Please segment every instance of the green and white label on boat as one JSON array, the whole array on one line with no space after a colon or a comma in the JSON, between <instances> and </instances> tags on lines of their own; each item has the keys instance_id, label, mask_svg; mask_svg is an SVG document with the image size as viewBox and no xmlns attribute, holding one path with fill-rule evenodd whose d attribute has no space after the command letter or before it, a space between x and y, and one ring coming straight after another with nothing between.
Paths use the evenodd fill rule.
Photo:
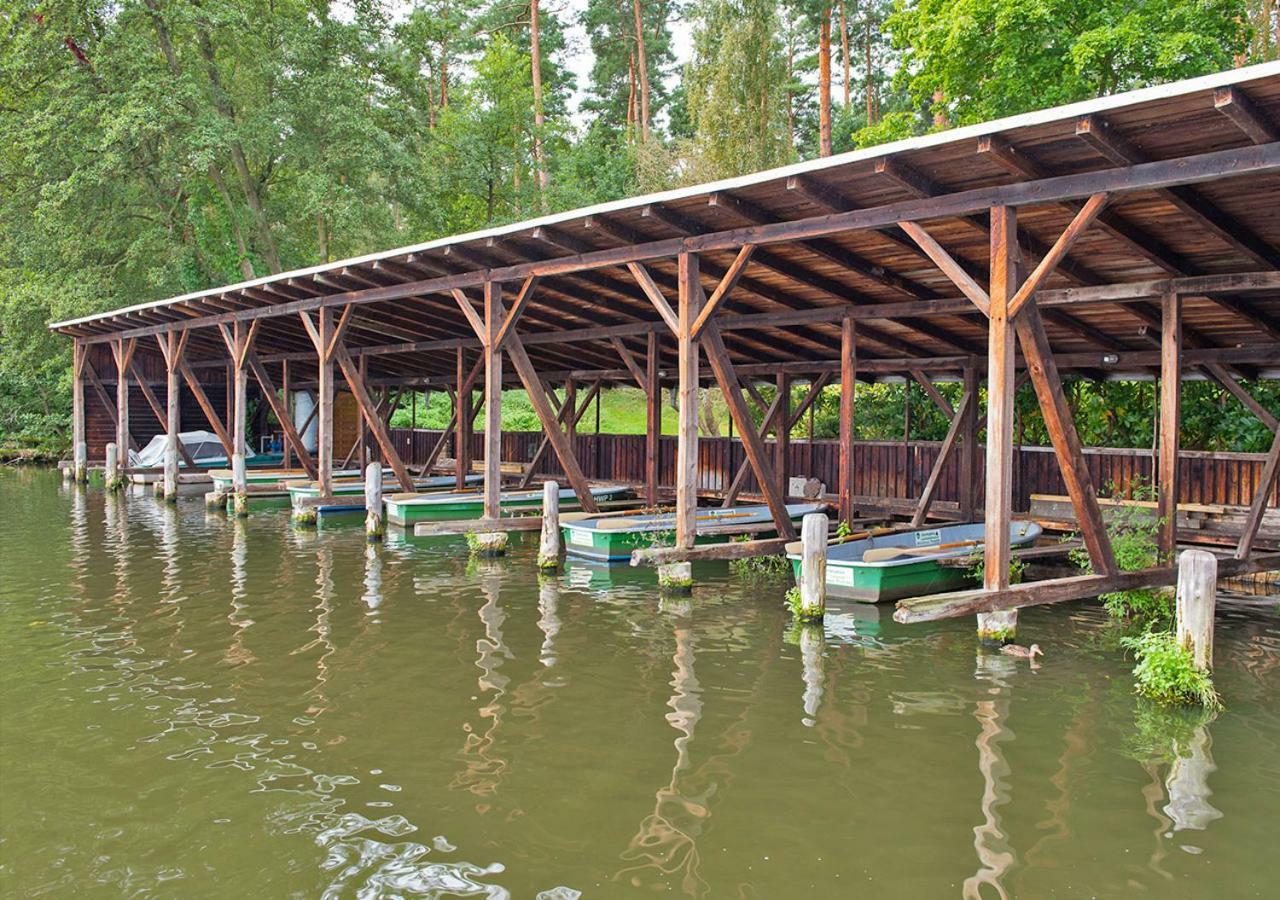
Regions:
<instances>
[{"instance_id":1,"label":"green and white label on boat","mask_svg":"<svg viewBox=\"0 0 1280 900\"><path fill-rule=\"evenodd\" d=\"M591 529L573 528L568 528L569 542L571 543L591 546L593 543Z\"/></svg>"},{"instance_id":2,"label":"green and white label on boat","mask_svg":"<svg viewBox=\"0 0 1280 900\"><path fill-rule=\"evenodd\" d=\"M839 586L852 587L854 584L854 573L852 568L841 566L828 566L827 575L827 583Z\"/></svg>"},{"instance_id":3,"label":"green and white label on boat","mask_svg":"<svg viewBox=\"0 0 1280 900\"><path fill-rule=\"evenodd\" d=\"M941 543L941 531L937 529L924 531L915 533L915 541L917 546L939 544Z\"/></svg>"}]
</instances>

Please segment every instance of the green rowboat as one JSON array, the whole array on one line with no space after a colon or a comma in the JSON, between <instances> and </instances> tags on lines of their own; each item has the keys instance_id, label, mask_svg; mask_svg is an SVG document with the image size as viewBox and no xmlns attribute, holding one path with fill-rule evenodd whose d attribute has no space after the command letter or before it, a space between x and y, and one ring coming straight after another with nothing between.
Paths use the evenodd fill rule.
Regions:
<instances>
[{"instance_id":1,"label":"green rowboat","mask_svg":"<svg viewBox=\"0 0 1280 900\"><path fill-rule=\"evenodd\" d=\"M314 507L319 515L343 512L363 511L365 507L365 487L363 479L354 479L346 481L334 481L331 491L331 501ZM316 482L307 482L298 484L286 484L292 506L299 507L302 500L320 497L320 490ZM414 484L418 491L442 490L455 484L455 475L443 475L415 479ZM467 483L477 483L482 481L483 476L468 476ZM433 496L428 493L421 496Z\"/></svg>"},{"instance_id":2,"label":"green rowboat","mask_svg":"<svg viewBox=\"0 0 1280 900\"><path fill-rule=\"evenodd\" d=\"M826 584L828 597L875 603L894 601L905 598L968 588L975 582L968 569L939 565L939 559L978 555L982 553L986 527L981 523L947 526L875 536L833 545L828 548ZM1017 547L1032 543L1041 533L1041 527L1033 522L1012 522L1010 528L1011 545ZM863 561L866 551L896 548L926 551L873 562ZM788 552L797 582L800 578L801 556L799 552ZM958 544L963 546L945 547L929 554L927 548Z\"/></svg>"},{"instance_id":3,"label":"green rowboat","mask_svg":"<svg viewBox=\"0 0 1280 900\"><path fill-rule=\"evenodd\" d=\"M589 559L614 562L630 561L632 550L672 544L675 530L675 513L660 513L586 519L561 527L567 554ZM768 506L761 504L726 508L702 509L698 511L696 545L726 543L732 535L723 533L723 529L773 522ZM793 522L798 522L807 514L826 510L825 504L815 503L788 504L786 510ZM765 537L774 535L774 531L761 531L756 536Z\"/></svg>"},{"instance_id":4,"label":"green rowboat","mask_svg":"<svg viewBox=\"0 0 1280 900\"><path fill-rule=\"evenodd\" d=\"M483 494L477 491L427 494L396 494L387 496L385 501L388 522L396 525L410 526L418 522L427 521L479 518L483 515ZM527 512L538 513L542 507L543 489L503 491L500 496L500 505L504 514ZM625 498L630 491L625 485L597 486L591 489L592 496L598 502ZM571 488L562 488L560 492L560 509L578 509L577 497Z\"/></svg>"}]
</instances>

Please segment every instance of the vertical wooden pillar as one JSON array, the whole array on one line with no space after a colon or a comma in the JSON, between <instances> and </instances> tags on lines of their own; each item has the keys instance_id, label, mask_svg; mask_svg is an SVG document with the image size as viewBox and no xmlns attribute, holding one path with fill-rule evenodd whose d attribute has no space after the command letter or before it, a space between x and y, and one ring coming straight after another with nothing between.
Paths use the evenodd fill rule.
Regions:
<instances>
[{"instance_id":1,"label":"vertical wooden pillar","mask_svg":"<svg viewBox=\"0 0 1280 900\"><path fill-rule=\"evenodd\" d=\"M130 443L129 385L128 364L133 348L123 339L116 340L115 357L117 365L116 399L117 417L116 445L122 462L121 468L127 468Z\"/></svg>"},{"instance_id":2,"label":"vertical wooden pillar","mask_svg":"<svg viewBox=\"0 0 1280 900\"><path fill-rule=\"evenodd\" d=\"M1181 384L1181 320L1179 295L1171 292L1162 297L1162 325L1160 391L1160 424L1157 485L1158 489L1159 547L1162 562L1172 565L1176 552L1176 516L1179 490L1178 467Z\"/></svg>"},{"instance_id":3,"label":"vertical wooden pillar","mask_svg":"<svg viewBox=\"0 0 1280 900\"><path fill-rule=\"evenodd\" d=\"M293 400L290 385L289 363L287 359L281 362L281 388L284 413L291 424L293 421L294 411ZM285 470L290 469L292 464L292 448L290 440L282 437L283 449L282 465ZM287 433L288 429L281 423L282 432Z\"/></svg>"},{"instance_id":4,"label":"vertical wooden pillar","mask_svg":"<svg viewBox=\"0 0 1280 900\"><path fill-rule=\"evenodd\" d=\"M73 346L72 442L73 458L73 476L76 481L87 481L87 454L82 450L86 442L84 383L84 366L88 346L75 339Z\"/></svg>"},{"instance_id":5,"label":"vertical wooden pillar","mask_svg":"<svg viewBox=\"0 0 1280 900\"><path fill-rule=\"evenodd\" d=\"M776 387L778 395L778 410L775 422L775 457L774 468L783 498L789 499L789 475L791 404L791 375L779 372L776 379Z\"/></svg>"},{"instance_id":6,"label":"vertical wooden pillar","mask_svg":"<svg viewBox=\"0 0 1280 900\"><path fill-rule=\"evenodd\" d=\"M658 333L650 332L647 337L646 382L646 412L645 501L647 506L655 506L657 502L657 492L660 469L660 442L663 407L659 374L659 354Z\"/></svg>"},{"instance_id":7,"label":"vertical wooden pillar","mask_svg":"<svg viewBox=\"0 0 1280 900\"><path fill-rule=\"evenodd\" d=\"M370 460L367 422L362 414L358 420L356 466L362 470ZM358 372L361 383L367 387L367 361L368 357L362 353L358 359Z\"/></svg>"},{"instance_id":8,"label":"vertical wooden pillar","mask_svg":"<svg viewBox=\"0 0 1280 900\"><path fill-rule=\"evenodd\" d=\"M501 283L485 282L484 293L487 339L485 343L485 410L484 517L497 520L501 514L500 498L501 490L501 418L503 370L502 351L496 348L496 337L504 317Z\"/></svg>"},{"instance_id":9,"label":"vertical wooden pillar","mask_svg":"<svg viewBox=\"0 0 1280 900\"><path fill-rule=\"evenodd\" d=\"M456 467L456 475L455 488L460 491L466 487L466 480L471 468L471 438L473 421L472 392L470 386L466 385L467 373L465 353L461 347L456 350L456 361L455 422L454 452Z\"/></svg>"},{"instance_id":10,"label":"vertical wooden pillar","mask_svg":"<svg viewBox=\"0 0 1280 900\"><path fill-rule=\"evenodd\" d=\"M1012 428L1015 373L1014 356L1015 332L1008 314L1008 305L1018 288L1019 257L1016 212L1012 207L1002 206L991 209L990 292L986 479L984 558L984 587L988 590L1002 590L1009 586L1009 568L1011 559L1010 530L1012 495ZM1017 610L978 614L979 637L1001 640L1011 637L1016 629Z\"/></svg>"},{"instance_id":11,"label":"vertical wooden pillar","mask_svg":"<svg viewBox=\"0 0 1280 900\"><path fill-rule=\"evenodd\" d=\"M233 456L239 456L242 460L247 458L247 395L248 369L244 362L242 351L249 339L246 333L248 327L246 323L238 321L234 323L234 353L237 357L234 361L234 415L232 433ZM244 469L233 466L233 473L240 472L233 477L233 489L239 495L246 493L247 485L244 481Z\"/></svg>"},{"instance_id":12,"label":"vertical wooden pillar","mask_svg":"<svg viewBox=\"0 0 1280 900\"><path fill-rule=\"evenodd\" d=\"M182 348L175 332L169 332L161 337L169 342L169 351L166 355L166 414L167 420L166 443L166 453L164 461L164 499L168 502L176 502L178 486L178 464L180 436L180 389L181 379L180 372Z\"/></svg>"},{"instance_id":13,"label":"vertical wooden pillar","mask_svg":"<svg viewBox=\"0 0 1280 900\"><path fill-rule=\"evenodd\" d=\"M571 378L567 378L564 387L564 404L561 406L569 411L564 421L565 430L572 446L576 436L577 411L576 390L576 382Z\"/></svg>"},{"instance_id":14,"label":"vertical wooden pillar","mask_svg":"<svg viewBox=\"0 0 1280 900\"><path fill-rule=\"evenodd\" d=\"M848 523L854 518L853 499L855 479L854 462L854 427L856 372L857 365L856 350L856 321L846 317L842 322L841 357L841 390L839 410L839 510L841 521Z\"/></svg>"},{"instance_id":15,"label":"vertical wooden pillar","mask_svg":"<svg viewBox=\"0 0 1280 900\"><path fill-rule=\"evenodd\" d=\"M693 549L696 533L698 467L699 344L693 337L692 327L702 307L703 294L700 282L700 268L698 255L682 252L678 258L678 379L678 443L676 485L676 548Z\"/></svg>"},{"instance_id":16,"label":"vertical wooden pillar","mask_svg":"<svg viewBox=\"0 0 1280 900\"><path fill-rule=\"evenodd\" d=\"M334 335L335 327L332 307L321 307L318 312L319 324L317 331L321 338L322 349L319 356L318 368L317 459L317 480L321 496L328 497L332 492L334 420L334 363L332 354L326 351Z\"/></svg>"},{"instance_id":17,"label":"vertical wooden pillar","mask_svg":"<svg viewBox=\"0 0 1280 900\"><path fill-rule=\"evenodd\" d=\"M963 376L963 396L969 400L963 405L960 437L962 442L960 464L960 486L959 497L961 517L965 522L972 522L978 513L976 500L978 463L978 373L975 365L965 365Z\"/></svg>"}]
</instances>

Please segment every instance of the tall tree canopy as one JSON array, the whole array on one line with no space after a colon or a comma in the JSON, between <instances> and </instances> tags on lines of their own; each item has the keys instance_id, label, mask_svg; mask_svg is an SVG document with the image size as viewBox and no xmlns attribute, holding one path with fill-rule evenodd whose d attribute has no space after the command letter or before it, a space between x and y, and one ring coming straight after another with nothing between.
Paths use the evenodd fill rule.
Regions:
<instances>
[{"instance_id":1,"label":"tall tree canopy","mask_svg":"<svg viewBox=\"0 0 1280 900\"><path fill-rule=\"evenodd\" d=\"M0 441L65 441L68 412L68 344L45 331L46 322L635 193L756 170L831 151L1276 57L1280 25L1274 0L696 0L591 0L576 8L543 0L359 0L341 5L295 0L10 0L0 12ZM570 58L589 49L593 62L582 86L570 77ZM693 35L691 59L676 60L672 35L681 29ZM819 83L824 56L830 69L829 101ZM573 24L586 35L586 48L568 45Z\"/></svg>"}]
</instances>

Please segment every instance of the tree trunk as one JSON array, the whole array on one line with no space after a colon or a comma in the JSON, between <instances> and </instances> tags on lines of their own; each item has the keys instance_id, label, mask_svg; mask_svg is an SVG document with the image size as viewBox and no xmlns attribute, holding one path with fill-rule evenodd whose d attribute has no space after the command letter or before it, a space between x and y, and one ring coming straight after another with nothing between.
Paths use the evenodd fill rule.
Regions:
<instances>
[{"instance_id":1,"label":"tree trunk","mask_svg":"<svg viewBox=\"0 0 1280 900\"><path fill-rule=\"evenodd\" d=\"M851 67L849 33L847 21L846 4L845 0L840 0L839 6L840 18L840 33L842 49L843 73L843 98L844 106L847 110L851 101Z\"/></svg>"},{"instance_id":2,"label":"tree trunk","mask_svg":"<svg viewBox=\"0 0 1280 900\"><path fill-rule=\"evenodd\" d=\"M530 0L531 60L535 131L534 138L534 154L542 211L547 212L547 198L546 194L549 184L549 179L544 156L543 138L544 118L539 26L539 0Z\"/></svg>"},{"instance_id":3,"label":"tree trunk","mask_svg":"<svg viewBox=\"0 0 1280 900\"><path fill-rule=\"evenodd\" d=\"M640 0L632 0L636 42L637 48L637 60L636 67L638 74L640 109L639 128L642 141L647 141L649 136L650 104L650 89L648 77L646 50Z\"/></svg>"},{"instance_id":4,"label":"tree trunk","mask_svg":"<svg viewBox=\"0 0 1280 900\"><path fill-rule=\"evenodd\" d=\"M948 120L946 110L944 105L945 95L943 91L939 89L934 91L933 96L934 109L933 124L935 129L944 129L948 127Z\"/></svg>"},{"instance_id":5,"label":"tree trunk","mask_svg":"<svg viewBox=\"0 0 1280 900\"><path fill-rule=\"evenodd\" d=\"M868 13L864 36L864 45L866 76L865 89L866 112L868 125L874 124L878 119L878 107L875 94L873 74L872 39L872 28L870 18Z\"/></svg>"},{"instance_id":6,"label":"tree trunk","mask_svg":"<svg viewBox=\"0 0 1280 900\"><path fill-rule=\"evenodd\" d=\"M819 50L819 156L824 157L832 155L831 91L831 8L828 4L823 10L820 23Z\"/></svg>"}]
</instances>

